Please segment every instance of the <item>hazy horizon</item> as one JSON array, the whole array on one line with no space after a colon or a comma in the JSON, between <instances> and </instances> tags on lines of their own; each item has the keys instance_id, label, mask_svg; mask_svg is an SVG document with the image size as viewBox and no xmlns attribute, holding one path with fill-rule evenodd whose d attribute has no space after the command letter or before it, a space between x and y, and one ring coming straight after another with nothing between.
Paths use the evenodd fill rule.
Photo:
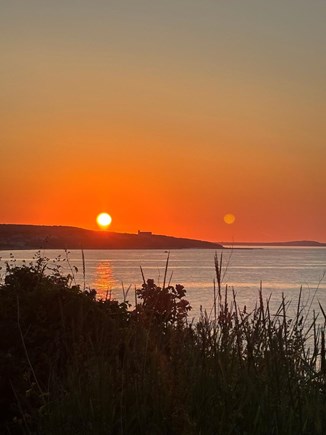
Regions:
<instances>
[{"instance_id":1,"label":"hazy horizon","mask_svg":"<svg viewBox=\"0 0 326 435\"><path fill-rule=\"evenodd\" d=\"M284 243L301 242L315 242L321 244L326 244L326 241L320 240L303 239L289 240L285 240L277 239L269 241L245 240L246 241L228 240L222 240L196 239L199 240L206 241L214 243L218 243L226 245L233 245L258 244ZM119 233L124 234L137 235L138 231L142 232L144 231L140 229L135 232L121 232L115 231L109 228L108 230L79 227L72 225L63 225L57 224L53 225L39 224L10 223L9 223L0 223L0 225L34 226L42 226L57 227L70 228L100 232L105 233ZM174 234L163 233L156 233L152 232L152 235L157 236L165 236L179 238L187 238L191 239L191 237L183 236L182 237ZM150 231L148 228L145 232Z\"/></svg>"}]
</instances>

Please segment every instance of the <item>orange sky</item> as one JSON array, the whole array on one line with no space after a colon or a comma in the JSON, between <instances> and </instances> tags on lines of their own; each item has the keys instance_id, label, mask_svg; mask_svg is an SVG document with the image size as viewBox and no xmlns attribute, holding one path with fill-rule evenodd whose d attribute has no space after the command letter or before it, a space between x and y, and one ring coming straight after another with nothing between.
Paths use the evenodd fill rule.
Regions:
<instances>
[{"instance_id":1,"label":"orange sky","mask_svg":"<svg viewBox=\"0 0 326 435\"><path fill-rule=\"evenodd\" d=\"M289 0L271 2L249 1L218 2L186 0L158 2L148 0L112 2L80 0L78 6L71 0L63 2L13 0L0 7L2 62L0 136L1 140L0 205L0 223L12 223L70 225L96 229L95 216L102 210L113 216L112 231L135 232L139 229L157 233L211 240L258 241L312 239L326 242L326 145L325 141L326 59L325 2L316 0L313 4L299 0L294 4ZM228 212L237 216L234 224L226 225L222 218Z\"/></svg>"}]
</instances>

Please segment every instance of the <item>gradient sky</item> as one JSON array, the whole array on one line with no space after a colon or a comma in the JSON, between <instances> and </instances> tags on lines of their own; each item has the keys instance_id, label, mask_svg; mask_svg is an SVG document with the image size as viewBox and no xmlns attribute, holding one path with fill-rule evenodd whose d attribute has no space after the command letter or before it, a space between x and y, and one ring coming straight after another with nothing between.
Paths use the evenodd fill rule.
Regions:
<instances>
[{"instance_id":1,"label":"gradient sky","mask_svg":"<svg viewBox=\"0 0 326 435\"><path fill-rule=\"evenodd\" d=\"M321 0L122 0L3 0L0 4L1 51L0 112L0 223L13 223L70 225L96 229L95 217L101 211L107 211L113 216L112 231L135 232L139 229L157 233L211 240L258 241L312 239L326 242L326 2ZM233 213L237 219L231 226L223 222L223 215Z\"/></svg>"}]
</instances>

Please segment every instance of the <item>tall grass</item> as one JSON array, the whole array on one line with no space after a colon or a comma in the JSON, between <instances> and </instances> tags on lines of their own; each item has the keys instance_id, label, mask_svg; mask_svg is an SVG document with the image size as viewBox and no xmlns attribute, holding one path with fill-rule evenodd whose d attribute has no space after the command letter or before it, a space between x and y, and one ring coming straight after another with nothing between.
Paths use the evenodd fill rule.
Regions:
<instances>
[{"instance_id":1,"label":"tall grass","mask_svg":"<svg viewBox=\"0 0 326 435\"><path fill-rule=\"evenodd\" d=\"M250 313L238 305L234 291L222 286L222 258L215 257L216 280L212 319L204 311L198 321L188 322L187 315L190 309L183 286L167 284L167 267L162 287L143 277L143 284L136 292L136 307L131 307L127 301L128 291L124 290L124 302L96 299L96 292L79 288L70 277L62 276L58 269L47 274L47 263L41 258L33 265L9 268L4 282L0 287L0 362L2 371L0 401L1 432L7 433L70 434L322 434L326 432L325 376L326 372L324 329L317 326L316 317L307 326L301 307L301 291L295 316L289 318L287 302L283 296L278 312L271 312L269 301L264 301L262 288L258 293L256 308Z\"/></svg>"}]
</instances>

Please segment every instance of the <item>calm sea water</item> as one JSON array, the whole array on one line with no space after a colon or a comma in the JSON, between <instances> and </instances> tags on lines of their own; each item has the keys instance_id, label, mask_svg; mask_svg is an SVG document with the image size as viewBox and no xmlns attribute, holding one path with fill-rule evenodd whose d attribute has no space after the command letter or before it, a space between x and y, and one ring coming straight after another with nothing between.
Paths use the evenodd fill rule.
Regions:
<instances>
[{"instance_id":1,"label":"calm sea water","mask_svg":"<svg viewBox=\"0 0 326 435\"><path fill-rule=\"evenodd\" d=\"M303 290L303 301L306 311L320 311L318 301L326 308L326 248L267 248L256 249L236 249L223 251L223 284L235 289L239 306L252 309L257 301L258 292L261 281L265 300L271 295L271 307L275 312L280 303L283 293L294 311L301 285ZM146 278L153 278L157 282L162 284L167 256L163 250L85 250L86 268L86 286L97 289L103 298L109 290L113 298L122 300L122 282L126 290L130 286L129 301L134 302L134 289L141 286L142 280L140 266L142 267ZM182 283L187 291L187 297L193 308L191 315L197 318L201 306L210 314L213 304L213 279L215 278L214 261L215 250L171 250L168 277L172 284ZM83 284L82 259L81 251L72 250L69 254L70 265L78 268L75 278L77 282ZM11 251L17 263L32 261L36 251ZM41 253L52 260L60 256L63 260L66 255L64 251L48 250ZM9 251L0 251L1 263L10 260ZM63 261L65 271L69 271L67 264Z\"/></svg>"}]
</instances>

